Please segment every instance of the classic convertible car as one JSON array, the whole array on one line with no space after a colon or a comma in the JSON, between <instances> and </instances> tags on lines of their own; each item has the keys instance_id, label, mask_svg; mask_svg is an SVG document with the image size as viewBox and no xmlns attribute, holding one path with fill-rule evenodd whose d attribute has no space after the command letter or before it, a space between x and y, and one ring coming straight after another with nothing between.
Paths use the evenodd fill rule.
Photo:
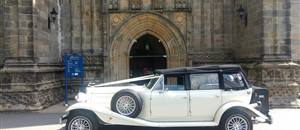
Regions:
<instances>
[{"instance_id":1,"label":"classic convertible car","mask_svg":"<svg viewBox=\"0 0 300 130\"><path fill-rule=\"evenodd\" d=\"M100 125L121 125L132 126L155 127L218 127L222 130L253 130L253 122L258 123L262 122L271 123L272 121L269 115L268 94L268 90L261 88L252 86L247 80L244 73L239 65L218 65L214 66L190 67L158 70L152 75L129 79L101 84L90 84L86 89L85 93L79 93L76 98L78 102L67 109L65 114L61 117L61 121L67 119L66 126L66 130L94 130L98 129Z\"/></svg>"}]
</instances>

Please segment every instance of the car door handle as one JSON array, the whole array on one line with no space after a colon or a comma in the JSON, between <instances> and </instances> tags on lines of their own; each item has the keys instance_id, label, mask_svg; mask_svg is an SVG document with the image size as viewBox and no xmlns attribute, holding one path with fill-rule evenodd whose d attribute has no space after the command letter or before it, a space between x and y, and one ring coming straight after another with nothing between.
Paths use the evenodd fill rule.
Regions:
<instances>
[{"instance_id":1,"label":"car door handle","mask_svg":"<svg viewBox=\"0 0 300 130\"><path fill-rule=\"evenodd\" d=\"M219 98L221 96L219 95L215 95L216 98Z\"/></svg>"},{"instance_id":2,"label":"car door handle","mask_svg":"<svg viewBox=\"0 0 300 130\"><path fill-rule=\"evenodd\" d=\"M187 99L189 97L183 97L183 99Z\"/></svg>"},{"instance_id":3,"label":"car door handle","mask_svg":"<svg viewBox=\"0 0 300 130\"><path fill-rule=\"evenodd\" d=\"M248 96L250 93L251 95L251 91L247 91Z\"/></svg>"}]
</instances>

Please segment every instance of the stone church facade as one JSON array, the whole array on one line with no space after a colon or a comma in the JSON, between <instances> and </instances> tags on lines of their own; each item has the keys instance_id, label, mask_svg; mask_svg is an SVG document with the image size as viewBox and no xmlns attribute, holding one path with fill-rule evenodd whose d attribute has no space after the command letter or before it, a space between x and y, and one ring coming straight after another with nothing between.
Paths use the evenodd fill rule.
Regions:
<instances>
[{"instance_id":1,"label":"stone church facade","mask_svg":"<svg viewBox=\"0 0 300 130\"><path fill-rule=\"evenodd\" d=\"M270 104L274 107L299 107L297 100L299 91L300 75L300 0L0 0L0 111L11 110L36 110L41 109L63 100L64 92L64 74L63 57L65 53L83 53L85 63L85 82L91 81L104 82L127 78L145 74L149 70L160 68L170 68L186 66L196 66L208 64L241 64L246 71L252 83L266 87L270 90ZM71 89L76 89L78 85L78 80L72 80ZM57 13L54 21L49 13L54 9Z\"/></svg>"}]
</instances>

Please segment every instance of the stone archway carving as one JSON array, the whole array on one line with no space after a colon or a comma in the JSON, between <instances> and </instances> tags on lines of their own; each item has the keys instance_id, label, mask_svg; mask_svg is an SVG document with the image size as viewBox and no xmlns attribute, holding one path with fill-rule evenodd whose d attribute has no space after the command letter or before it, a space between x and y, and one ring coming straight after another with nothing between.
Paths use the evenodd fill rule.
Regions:
<instances>
[{"instance_id":1,"label":"stone archway carving","mask_svg":"<svg viewBox=\"0 0 300 130\"><path fill-rule=\"evenodd\" d=\"M186 66L187 60L187 55L185 43L182 35L175 25L165 18L157 14L151 13L142 13L137 15L130 17L116 32L114 36L111 40L110 50L105 69L106 81L110 81L129 78L129 56L130 50L133 44L134 39L137 39L142 36L146 34L150 34L156 37L161 40L166 50L167 56L167 67L170 68L178 67L182 66Z\"/></svg>"}]
</instances>

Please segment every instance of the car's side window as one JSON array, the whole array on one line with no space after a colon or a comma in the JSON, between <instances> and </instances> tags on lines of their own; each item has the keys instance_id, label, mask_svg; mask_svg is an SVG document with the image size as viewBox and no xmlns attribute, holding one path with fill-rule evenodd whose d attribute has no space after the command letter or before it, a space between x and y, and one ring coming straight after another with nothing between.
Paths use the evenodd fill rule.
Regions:
<instances>
[{"instance_id":1,"label":"car's side window","mask_svg":"<svg viewBox=\"0 0 300 130\"><path fill-rule=\"evenodd\" d=\"M183 75L166 75L164 78L164 86L165 90L174 91L186 90L185 89L185 76Z\"/></svg>"},{"instance_id":2,"label":"car's side window","mask_svg":"<svg viewBox=\"0 0 300 130\"><path fill-rule=\"evenodd\" d=\"M204 73L202 74L191 74L190 76L191 86L191 90L210 90L219 89L219 82L218 73Z\"/></svg>"},{"instance_id":3,"label":"car's side window","mask_svg":"<svg viewBox=\"0 0 300 130\"><path fill-rule=\"evenodd\" d=\"M224 86L225 89L242 89L246 87L244 82L243 79L242 75L239 73L231 73L227 74L223 74Z\"/></svg>"},{"instance_id":4,"label":"car's side window","mask_svg":"<svg viewBox=\"0 0 300 130\"><path fill-rule=\"evenodd\" d=\"M164 87L163 82L164 84L163 78L159 78L161 79L158 79L158 81L156 85L155 85L153 90L163 90Z\"/></svg>"}]
</instances>

